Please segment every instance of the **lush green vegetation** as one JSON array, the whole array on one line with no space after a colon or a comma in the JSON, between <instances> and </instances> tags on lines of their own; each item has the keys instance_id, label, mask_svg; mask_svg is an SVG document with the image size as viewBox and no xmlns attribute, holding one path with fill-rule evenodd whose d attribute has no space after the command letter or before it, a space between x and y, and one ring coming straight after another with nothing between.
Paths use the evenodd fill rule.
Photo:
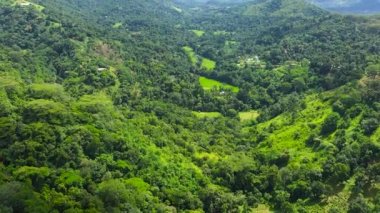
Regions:
<instances>
[{"instance_id":1,"label":"lush green vegetation","mask_svg":"<svg viewBox=\"0 0 380 213\"><path fill-rule=\"evenodd\" d=\"M239 4L213 3L202 5L192 2L121 0L34 0L28 5L24 1L2 0L0 4L0 212L271 212L342 212L363 213L380 211L380 49L378 17L360 17L331 14L299 0L263 0Z\"/></svg>"}]
</instances>

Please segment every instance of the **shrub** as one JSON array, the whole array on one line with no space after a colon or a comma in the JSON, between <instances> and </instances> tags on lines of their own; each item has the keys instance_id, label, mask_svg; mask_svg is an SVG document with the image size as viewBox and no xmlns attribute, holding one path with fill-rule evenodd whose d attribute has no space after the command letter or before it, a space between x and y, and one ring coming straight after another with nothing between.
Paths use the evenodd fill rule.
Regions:
<instances>
[{"instance_id":1,"label":"shrub","mask_svg":"<svg viewBox=\"0 0 380 213\"><path fill-rule=\"evenodd\" d=\"M337 113L332 113L325 119L322 125L321 132L321 134L326 135L328 135L335 131L337 128L338 122L340 118L339 114Z\"/></svg>"}]
</instances>

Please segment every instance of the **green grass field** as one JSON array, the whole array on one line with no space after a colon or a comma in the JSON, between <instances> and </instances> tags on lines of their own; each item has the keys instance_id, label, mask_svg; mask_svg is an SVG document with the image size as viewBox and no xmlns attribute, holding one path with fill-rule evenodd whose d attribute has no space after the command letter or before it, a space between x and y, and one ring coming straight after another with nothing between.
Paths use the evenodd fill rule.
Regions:
<instances>
[{"instance_id":1,"label":"green grass field","mask_svg":"<svg viewBox=\"0 0 380 213\"><path fill-rule=\"evenodd\" d=\"M239 88L238 87L227 84L211 79L205 77L201 77L200 76L199 81L201 85L204 90L210 90L214 88L225 90L230 90L235 93L239 92Z\"/></svg>"},{"instance_id":2,"label":"green grass field","mask_svg":"<svg viewBox=\"0 0 380 213\"><path fill-rule=\"evenodd\" d=\"M189 59L193 66L195 66L197 64L198 60L196 55L194 51L191 47L187 46L186 46L182 48L187 55Z\"/></svg>"},{"instance_id":3,"label":"green grass field","mask_svg":"<svg viewBox=\"0 0 380 213\"><path fill-rule=\"evenodd\" d=\"M193 111L192 113L198 118L213 118L222 117L222 114L218 112L197 112Z\"/></svg>"},{"instance_id":4,"label":"green grass field","mask_svg":"<svg viewBox=\"0 0 380 213\"><path fill-rule=\"evenodd\" d=\"M245 112L241 112L239 113L239 117L242 122L247 121L255 120L259 115L259 113L257 111L253 110L251 111Z\"/></svg>"},{"instance_id":5,"label":"green grass field","mask_svg":"<svg viewBox=\"0 0 380 213\"><path fill-rule=\"evenodd\" d=\"M214 70L216 66L216 62L212 60L206 58L202 58L202 62L201 67L208 71L210 71Z\"/></svg>"},{"instance_id":6,"label":"green grass field","mask_svg":"<svg viewBox=\"0 0 380 213\"><path fill-rule=\"evenodd\" d=\"M202 37L205 33L204 31L200 30L190 30L198 37Z\"/></svg>"}]
</instances>

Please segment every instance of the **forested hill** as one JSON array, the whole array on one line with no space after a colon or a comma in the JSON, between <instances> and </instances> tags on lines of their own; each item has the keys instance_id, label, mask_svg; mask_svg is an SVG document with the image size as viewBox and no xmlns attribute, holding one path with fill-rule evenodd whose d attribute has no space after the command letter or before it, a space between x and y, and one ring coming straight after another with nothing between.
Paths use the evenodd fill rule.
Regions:
<instances>
[{"instance_id":1,"label":"forested hill","mask_svg":"<svg viewBox=\"0 0 380 213\"><path fill-rule=\"evenodd\" d=\"M302 0L260 0L226 4L222 1L209 1L205 4L179 0L31 0L1 0L0 5L0 212L84 212L273 212L380 212L380 18L375 16L362 17L332 14Z\"/></svg>"}]
</instances>

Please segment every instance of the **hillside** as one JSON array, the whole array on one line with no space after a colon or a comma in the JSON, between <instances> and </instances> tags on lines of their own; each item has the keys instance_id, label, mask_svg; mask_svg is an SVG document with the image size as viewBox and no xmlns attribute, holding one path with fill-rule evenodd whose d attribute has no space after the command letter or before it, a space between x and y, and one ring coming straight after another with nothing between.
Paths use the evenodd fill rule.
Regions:
<instances>
[{"instance_id":1,"label":"hillside","mask_svg":"<svg viewBox=\"0 0 380 213\"><path fill-rule=\"evenodd\" d=\"M380 212L380 19L375 16L364 17L333 14L302 0L260 0L226 4L222 1L209 1L205 4L176 0L35 0L29 1L5 0L0 2L0 212L189 212L353 212Z\"/></svg>"}]
</instances>

